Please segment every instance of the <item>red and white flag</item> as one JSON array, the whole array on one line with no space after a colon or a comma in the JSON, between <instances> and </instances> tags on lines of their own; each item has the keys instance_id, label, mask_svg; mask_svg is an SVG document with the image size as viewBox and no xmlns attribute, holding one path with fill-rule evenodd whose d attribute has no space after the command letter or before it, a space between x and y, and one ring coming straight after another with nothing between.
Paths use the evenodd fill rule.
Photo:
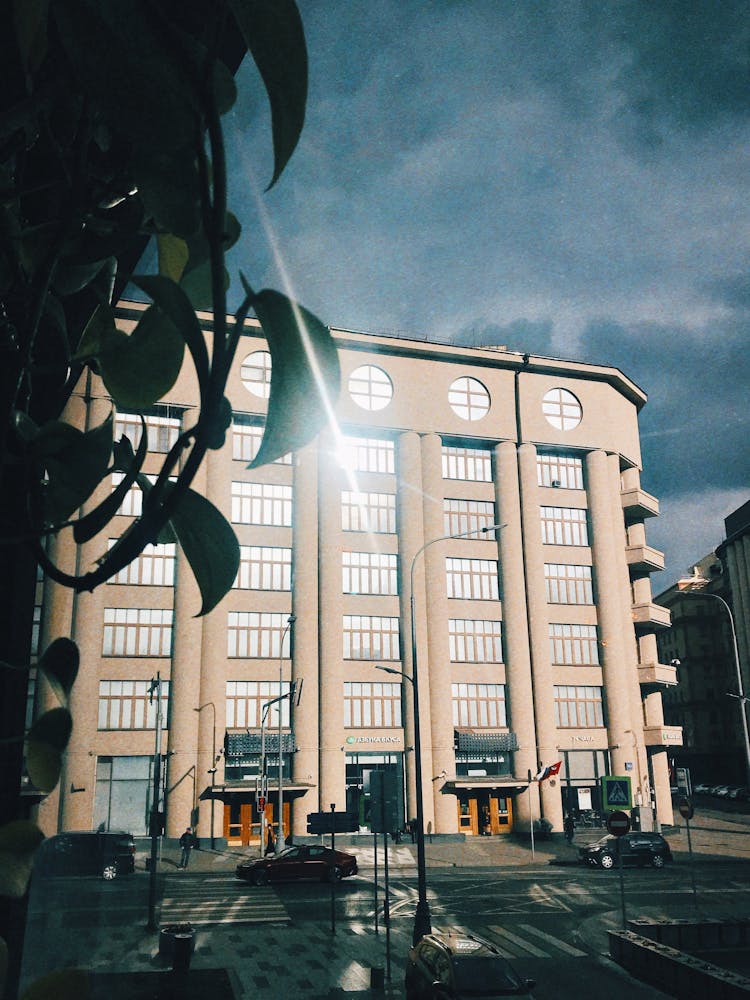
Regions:
<instances>
[{"instance_id":1,"label":"red and white flag","mask_svg":"<svg viewBox=\"0 0 750 1000\"><path fill-rule=\"evenodd\" d=\"M553 764L543 768L535 775L535 780L540 782L545 780L550 777L559 773L562 764L561 760Z\"/></svg>"}]
</instances>

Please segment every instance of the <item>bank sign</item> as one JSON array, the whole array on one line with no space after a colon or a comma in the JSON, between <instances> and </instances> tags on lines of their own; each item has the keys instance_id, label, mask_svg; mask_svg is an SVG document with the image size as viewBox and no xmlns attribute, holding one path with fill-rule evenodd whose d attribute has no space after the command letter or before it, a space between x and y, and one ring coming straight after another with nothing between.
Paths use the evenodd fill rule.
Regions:
<instances>
[{"instance_id":1,"label":"bank sign","mask_svg":"<svg viewBox=\"0 0 750 1000\"><path fill-rule=\"evenodd\" d=\"M376 748L382 750L403 751L403 736L396 734L390 735L386 735L375 733L365 733L356 735L350 735L345 738L346 750L369 749Z\"/></svg>"}]
</instances>

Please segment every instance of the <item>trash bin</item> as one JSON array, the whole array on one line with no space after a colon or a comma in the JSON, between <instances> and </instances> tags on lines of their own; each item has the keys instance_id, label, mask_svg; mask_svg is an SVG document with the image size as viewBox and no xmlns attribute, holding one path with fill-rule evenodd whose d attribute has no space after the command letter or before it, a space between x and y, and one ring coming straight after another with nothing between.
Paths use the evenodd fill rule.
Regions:
<instances>
[{"instance_id":1,"label":"trash bin","mask_svg":"<svg viewBox=\"0 0 750 1000\"><path fill-rule=\"evenodd\" d=\"M193 931L184 933L178 933L174 935L174 939L172 959L172 969L176 972L185 972L189 969L191 959L193 943Z\"/></svg>"},{"instance_id":2,"label":"trash bin","mask_svg":"<svg viewBox=\"0 0 750 1000\"><path fill-rule=\"evenodd\" d=\"M162 957L171 961L172 967L175 971L184 971L189 968L190 960L195 947L195 931L190 923L166 925L160 929L159 940L159 953Z\"/></svg>"},{"instance_id":3,"label":"trash bin","mask_svg":"<svg viewBox=\"0 0 750 1000\"><path fill-rule=\"evenodd\" d=\"M376 990L384 990L385 980L383 967L372 967L370 970L370 988Z\"/></svg>"}]
</instances>

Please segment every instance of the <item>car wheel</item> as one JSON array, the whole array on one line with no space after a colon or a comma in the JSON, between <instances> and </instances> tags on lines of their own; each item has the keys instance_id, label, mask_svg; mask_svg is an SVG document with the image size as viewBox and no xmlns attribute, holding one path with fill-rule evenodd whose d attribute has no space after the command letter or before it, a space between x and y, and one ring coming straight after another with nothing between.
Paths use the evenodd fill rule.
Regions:
<instances>
[{"instance_id":1,"label":"car wheel","mask_svg":"<svg viewBox=\"0 0 750 1000\"><path fill-rule=\"evenodd\" d=\"M268 882L268 874L263 870L254 873L251 880L253 885L258 886L265 886Z\"/></svg>"},{"instance_id":2,"label":"car wheel","mask_svg":"<svg viewBox=\"0 0 750 1000\"><path fill-rule=\"evenodd\" d=\"M615 860L613 856L609 854L603 854L600 859L600 864L602 868L608 870L614 868Z\"/></svg>"},{"instance_id":3,"label":"car wheel","mask_svg":"<svg viewBox=\"0 0 750 1000\"><path fill-rule=\"evenodd\" d=\"M340 867L336 866L328 869L328 881L332 883L342 881L343 873Z\"/></svg>"},{"instance_id":4,"label":"car wheel","mask_svg":"<svg viewBox=\"0 0 750 1000\"><path fill-rule=\"evenodd\" d=\"M105 865L102 870L102 878L109 881L114 880L117 876L117 869L116 865L111 863Z\"/></svg>"},{"instance_id":5,"label":"car wheel","mask_svg":"<svg viewBox=\"0 0 750 1000\"><path fill-rule=\"evenodd\" d=\"M664 868L664 858L660 855L653 855L651 861L651 865L656 868Z\"/></svg>"}]
</instances>

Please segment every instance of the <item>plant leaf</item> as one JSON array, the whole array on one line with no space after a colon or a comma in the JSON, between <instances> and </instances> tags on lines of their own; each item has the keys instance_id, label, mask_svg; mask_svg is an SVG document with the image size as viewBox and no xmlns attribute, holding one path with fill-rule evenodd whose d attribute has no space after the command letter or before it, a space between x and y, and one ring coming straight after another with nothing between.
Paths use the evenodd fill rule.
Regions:
<instances>
[{"instance_id":1,"label":"plant leaf","mask_svg":"<svg viewBox=\"0 0 750 1000\"><path fill-rule=\"evenodd\" d=\"M156 238L158 255L159 273L176 281L180 281L189 257L188 247L185 240L167 233L165 234L158 234Z\"/></svg>"},{"instance_id":2,"label":"plant leaf","mask_svg":"<svg viewBox=\"0 0 750 1000\"><path fill-rule=\"evenodd\" d=\"M61 703L65 706L78 673L80 657L77 645L71 639L64 637L58 637L45 650L39 660L37 666L45 675L48 681L55 691Z\"/></svg>"},{"instance_id":3,"label":"plant leaf","mask_svg":"<svg viewBox=\"0 0 750 1000\"><path fill-rule=\"evenodd\" d=\"M308 64L304 30L297 6L292 0L228 0L236 21L261 75L270 102L274 151L274 170L269 189L277 181L297 145L304 123L308 81Z\"/></svg>"},{"instance_id":4,"label":"plant leaf","mask_svg":"<svg viewBox=\"0 0 750 1000\"><path fill-rule=\"evenodd\" d=\"M340 385L340 370L337 349L329 330L316 316L275 290L263 290L252 298L252 305L267 339L272 359L271 385L265 433L258 453L248 467L253 468L270 462L301 447L313 438L325 424L338 396Z\"/></svg>"},{"instance_id":5,"label":"plant leaf","mask_svg":"<svg viewBox=\"0 0 750 1000\"><path fill-rule=\"evenodd\" d=\"M200 182L195 156L191 146L163 151L148 149L135 156L133 167L135 181L147 212L155 219L159 227L176 236L185 238L198 231L201 223Z\"/></svg>"},{"instance_id":6,"label":"plant leaf","mask_svg":"<svg viewBox=\"0 0 750 1000\"><path fill-rule=\"evenodd\" d=\"M82 432L71 426L60 421L51 421L43 426L31 444L31 454L46 468L48 479L43 489L45 522L53 524L68 517L86 501L107 473L112 449L112 429L113 419L111 413L102 425L90 431Z\"/></svg>"},{"instance_id":7,"label":"plant leaf","mask_svg":"<svg viewBox=\"0 0 750 1000\"><path fill-rule=\"evenodd\" d=\"M238 572L240 555L239 546L234 532L228 522L216 507L195 491L189 489L181 500L170 522L193 572L202 596L202 606L198 614L205 615L214 608L231 588Z\"/></svg>"},{"instance_id":8,"label":"plant leaf","mask_svg":"<svg viewBox=\"0 0 750 1000\"><path fill-rule=\"evenodd\" d=\"M29 777L36 788L43 792L51 792L58 782L61 770L62 754L66 747L72 730L72 716L67 709L62 707L53 709L45 713L34 722L26 737L26 761Z\"/></svg>"},{"instance_id":9,"label":"plant leaf","mask_svg":"<svg viewBox=\"0 0 750 1000\"><path fill-rule=\"evenodd\" d=\"M17 899L24 895L32 869L34 854L44 839L44 833L34 824L25 820L15 820L0 827L0 896Z\"/></svg>"}]
</instances>

